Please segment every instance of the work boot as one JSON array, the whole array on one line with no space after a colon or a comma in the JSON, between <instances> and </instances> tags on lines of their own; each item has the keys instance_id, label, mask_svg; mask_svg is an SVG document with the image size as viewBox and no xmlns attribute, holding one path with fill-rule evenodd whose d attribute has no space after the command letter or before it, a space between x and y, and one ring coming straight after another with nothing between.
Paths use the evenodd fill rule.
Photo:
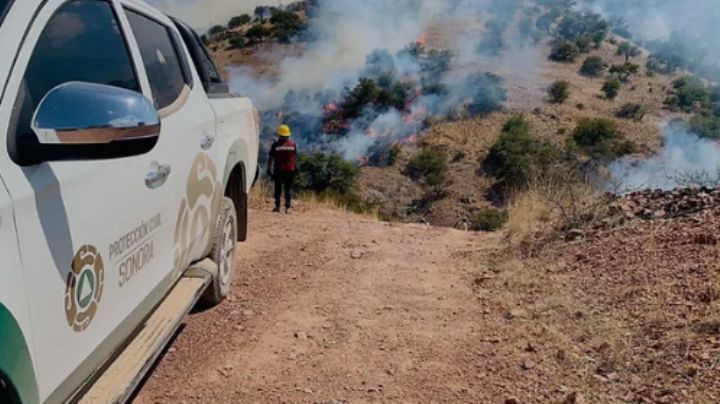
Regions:
<instances>
[{"instance_id":1,"label":"work boot","mask_svg":"<svg viewBox=\"0 0 720 404\"><path fill-rule=\"evenodd\" d=\"M280 213L281 211L280 207L278 206L273 209L273 213Z\"/></svg>"},{"instance_id":2,"label":"work boot","mask_svg":"<svg viewBox=\"0 0 720 404\"><path fill-rule=\"evenodd\" d=\"M285 209L285 213L288 214L289 214L293 213L293 209L292 207L288 207Z\"/></svg>"}]
</instances>

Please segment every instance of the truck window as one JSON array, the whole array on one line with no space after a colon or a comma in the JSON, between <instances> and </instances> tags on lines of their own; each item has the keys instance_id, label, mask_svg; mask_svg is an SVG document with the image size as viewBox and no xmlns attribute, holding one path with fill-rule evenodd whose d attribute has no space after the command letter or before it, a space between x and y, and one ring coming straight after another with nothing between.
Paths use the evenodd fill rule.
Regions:
<instances>
[{"instance_id":1,"label":"truck window","mask_svg":"<svg viewBox=\"0 0 720 404\"><path fill-rule=\"evenodd\" d=\"M11 0L0 0L0 25L2 25L2 23L13 1Z\"/></svg>"},{"instance_id":2,"label":"truck window","mask_svg":"<svg viewBox=\"0 0 720 404\"><path fill-rule=\"evenodd\" d=\"M31 56L15 105L15 111L8 141L12 156L15 144L34 140L30 126L31 117L42 98L56 86L71 81L82 81L116 86L136 91L140 89L129 51L118 21L109 2L104 0L73 0L60 7L44 28Z\"/></svg>"},{"instance_id":3,"label":"truck window","mask_svg":"<svg viewBox=\"0 0 720 404\"><path fill-rule=\"evenodd\" d=\"M129 22L134 32L146 70L155 101L156 109L162 109L174 103L180 96L187 82L180 55L169 29L165 26L149 18L130 10L126 10Z\"/></svg>"},{"instance_id":4,"label":"truck window","mask_svg":"<svg viewBox=\"0 0 720 404\"><path fill-rule=\"evenodd\" d=\"M207 93L218 92L226 93L229 91L223 81L212 59L198 34L187 24L177 19L171 18L182 37L189 50L193 62Z\"/></svg>"}]
</instances>

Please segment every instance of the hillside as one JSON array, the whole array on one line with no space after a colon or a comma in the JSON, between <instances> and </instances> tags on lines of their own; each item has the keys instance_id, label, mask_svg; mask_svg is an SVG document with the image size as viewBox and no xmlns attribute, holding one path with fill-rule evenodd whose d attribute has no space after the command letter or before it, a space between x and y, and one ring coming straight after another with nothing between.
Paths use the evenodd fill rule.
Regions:
<instances>
[{"instance_id":1,"label":"hillside","mask_svg":"<svg viewBox=\"0 0 720 404\"><path fill-rule=\"evenodd\" d=\"M479 18L470 22L464 15L437 17L429 22L416 44L409 47L435 64L436 50L446 50L455 56L449 67L450 71L491 73L500 77L506 95L498 106L476 116L451 112L452 119L425 116L425 106L411 106L402 119L409 123L406 128L385 129L380 123L380 144L375 138L376 122L369 125L366 137L352 131L346 144L376 144L365 151L352 152L352 156L359 156L359 199L379 210L384 218L406 222L421 222L464 229L483 209L503 204L495 186L497 178L482 166L492 146L496 143L507 120L517 114L524 115L534 138L551 142L557 149L563 149L574 129L585 119L609 118L616 122L619 134L634 145L633 157L642 159L659 152L663 143L663 125L675 118L689 120L693 111L667 108L666 101L672 95L675 81L688 73L681 71L669 74L653 74L644 67L651 65L650 51L641 49L627 60L640 69L622 84L618 96L610 101L602 92L603 84L615 75L606 72L592 78L580 72L584 61L591 57L600 57L606 67L623 65L627 59L617 51L627 40L611 32L598 45L580 53L572 62L551 62L552 48L558 39L548 33L534 32L537 44L504 50L499 56L486 57L474 55L469 58L463 48L469 38L480 38L492 34L494 20L481 13ZM282 80L288 62L300 69L313 69L313 60L305 58L307 47L318 47L310 40L285 41L272 39L273 34L261 40L246 42L239 48L232 42L235 36L247 36L259 23L234 28L208 40L216 59L238 91L268 95L268 81ZM321 119L307 115L314 102L310 95L292 91L285 95L284 105L267 111L264 117L266 141L270 139L276 122L290 123L302 134L301 145L306 150L333 150L336 146L318 143L319 131L326 128L328 104L335 110L338 96L315 94L314 99L327 97ZM444 154L448 166L437 195L431 195L421 181L407 173L407 163L425 148ZM569 84L569 97L561 103L552 103L548 96L548 88L560 80ZM297 15L298 24L312 24L310 4L300 2L287 9ZM639 118L617 118L620 108L630 105L640 109ZM507 36L519 36L514 30L522 31L524 22L510 19ZM527 1L523 12L542 16L542 8L532 8ZM262 25L269 32L277 29L271 19ZM322 128L313 123L312 119L321 120ZM388 164L388 153L393 154L392 164ZM298 100L288 102L290 93ZM339 134L322 135L331 139ZM303 83L293 83L302 88ZM351 120L346 126L355 125Z\"/></svg>"},{"instance_id":2,"label":"hillside","mask_svg":"<svg viewBox=\"0 0 720 404\"><path fill-rule=\"evenodd\" d=\"M297 186L303 195L292 215L272 215L268 180L259 183L252 198L250 240L237 251L240 273L229 301L216 309L195 312L134 401L138 402L290 402L335 403L365 402L574 403L720 403L720 246L717 235L720 221L720 175L714 175L720 159L720 86L690 72L701 70L672 43L629 42L627 24L573 8L571 0L432 1L388 2L380 14L372 2L303 1L281 9L261 9L238 26L217 28L206 39L235 90L253 96L263 115L263 142L271 142L277 124L290 123L302 150ZM633 181L612 176L631 173ZM643 175L659 174L661 182Z\"/></svg>"}]
</instances>

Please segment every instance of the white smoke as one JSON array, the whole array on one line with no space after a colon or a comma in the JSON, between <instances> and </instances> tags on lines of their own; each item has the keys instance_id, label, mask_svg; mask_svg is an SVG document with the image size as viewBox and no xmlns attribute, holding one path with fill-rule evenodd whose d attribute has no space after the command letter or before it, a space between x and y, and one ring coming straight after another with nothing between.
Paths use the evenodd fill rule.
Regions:
<instances>
[{"instance_id":1,"label":"white smoke","mask_svg":"<svg viewBox=\"0 0 720 404\"><path fill-rule=\"evenodd\" d=\"M228 69L231 89L235 92L250 95L261 110L266 111L282 107L285 113L320 115L325 104L309 95L329 91L338 93L345 88L355 88L367 65L368 57L376 51L385 51L398 73L411 76L421 70L417 59L397 57L398 52L422 38L453 53L454 63L442 82L451 93L443 96L422 96L409 108L411 116L420 110L447 111L477 96L477 87L468 86L482 81L468 82L468 75L491 71L501 76L512 73L530 80L539 75L539 65L542 56L537 47L517 39L517 11L526 4L519 0L319 0L316 14L310 20L308 31L315 40L304 44L304 50L301 56L267 55L269 60L278 61L272 77L259 77L246 67ZM421 120L407 119L407 111L390 110L379 114L370 114L372 121L356 122L342 138L331 148L341 153L349 160L356 160L367 153L376 143L367 132L379 134L385 144L417 134ZM488 20L501 21L508 26L503 34L505 49L496 56L483 55L477 50L486 32L484 25ZM318 125L302 125L315 130ZM294 102L287 103L291 94Z\"/></svg>"},{"instance_id":2,"label":"white smoke","mask_svg":"<svg viewBox=\"0 0 720 404\"><path fill-rule=\"evenodd\" d=\"M701 138L689 131L686 125L671 123L663 127L664 141L662 151L657 155L646 160L623 158L613 163L609 168L612 175L612 187L621 192L629 192L644 189L657 189L670 190L680 186L699 185L708 185L717 186L720 181L720 147L717 143L710 140Z\"/></svg>"},{"instance_id":3,"label":"white smoke","mask_svg":"<svg viewBox=\"0 0 720 404\"><path fill-rule=\"evenodd\" d=\"M672 41L674 48L682 48L682 53L687 54L690 62L701 70L706 71L710 69L720 71L720 43L717 39L720 35L720 1L715 0L580 0L580 6L598 12L613 19L621 18L627 23L627 29L633 34L633 39L641 43L648 41Z\"/></svg>"}]
</instances>

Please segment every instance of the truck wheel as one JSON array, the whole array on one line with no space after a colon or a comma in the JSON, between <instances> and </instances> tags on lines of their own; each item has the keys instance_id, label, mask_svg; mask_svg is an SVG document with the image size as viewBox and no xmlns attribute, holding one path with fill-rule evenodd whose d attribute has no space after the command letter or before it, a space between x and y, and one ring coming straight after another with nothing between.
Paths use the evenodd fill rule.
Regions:
<instances>
[{"instance_id":1,"label":"truck wheel","mask_svg":"<svg viewBox=\"0 0 720 404\"><path fill-rule=\"evenodd\" d=\"M238 219L237 226L238 224L238 236L237 241L244 242L247 240L248 228L248 216L249 218L248 209L248 197L247 193L242 192L239 198L239 201L236 207L236 211Z\"/></svg>"},{"instance_id":2,"label":"truck wheel","mask_svg":"<svg viewBox=\"0 0 720 404\"><path fill-rule=\"evenodd\" d=\"M238 226L237 237L238 235L237 241L243 242L247 240L248 226L248 195L244 190L243 186L244 182L240 182L230 187L227 196L233 200L235 204L235 208L238 219L237 226Z\"/></svg>"},{"instance_id":3,"label":"truck wheel","mask_svg":"<svg viewBox=\"0 0 720 404\"><path fill-rule=\"evenodd\" d=\"M235 249L237 241L238 223L234 204L232 200L226 197L223 200L221 209L214 238L211 257L218 266L218 272L214 277L201 299L201 303L210 306L215 306L222 302L227 296L230 290L237 263L235 257Z\"/></svg>"}]
</instances>

